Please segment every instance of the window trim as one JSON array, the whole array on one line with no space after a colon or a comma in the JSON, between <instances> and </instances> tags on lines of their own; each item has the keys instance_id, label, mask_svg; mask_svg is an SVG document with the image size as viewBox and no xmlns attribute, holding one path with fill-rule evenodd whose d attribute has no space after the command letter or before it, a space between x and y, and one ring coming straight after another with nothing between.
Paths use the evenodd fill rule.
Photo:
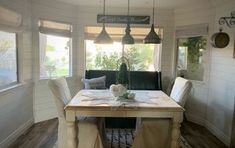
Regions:
<instances>
[{"instance_id":1,"label":"window trim","mask_svg":"<svg viewBox=\"0 0 235 148\"><path fill-rule=\"evenodd\" d=\"M18 86L20 84L20 80L19 65L20 67L19 62L19 34L16 32L12 31L8 31L0 29L0 31L6 32L7 33L11 33L15 34L15 38L16 50L15 55L16 53L16 81L12 82L8 84L0 86L0 92L5 92L3 91L16 87L14 86Z\"/></svg>"},{"instance_id":2,"label":"window trim","mask_svg":"<svg viewBox=\"0 0 235 148\"><path fill-rule=\"evenodd\" d=\"M38 63L39 67L38 80L48 80L52 78L58 78L56 77L43 77L39 76L41 75L41 68L40 70L41 65L40 56L41 56L40 51L40 34L49 35L60 37L62 37L67 38L71 40L69 52L69 75L65 76L62 76L68 78L73 77L73 64L72 66L73 61L72 57L73 45L73 40L72 36L70 37L57 35L48 33L42 33L38 31L38 46L39 44L38 49L39 49L38 52Z\"/></svg>"},{"instance_id":3,"label":"window trim","mask_svg":"<svg viewBox=\"0 0 235 148\"><path fill-rule=\"evenodd\" d=\"M86 41L94 41L92 40L84 40L84 44L85 58L84 57L85 61L85 70L104 70L106 69L90 69L87 67L87 46ZM154 64L155 64L154 59L154 51L156 46L160 46L158 45L153 45L153 58L152 56L153 61L152 64L154 68L153 70L149 70L145 69L146 70L135 70L137 69L133 70L128 70L131 71L146 71L150 72L157 71L161 71L161 66L157 68L160 69L160 70L155 69ZM138 43L137 43L134 45L139 44L148 45L150 44ZM115 69L107 69L106 70L111 71L115 71ZM121 59L121 56L120 57L116 60ZM123 51L119 51L120 53L121 54L122 52ZM116 68L120 69L119 68L118 65ZM127 46L131 46L133 45L129 45ZM161 60L161 56L160 54L160 58Z\"/></svg>"},{"instance_id":4,"label":"window trim","mask_svg":"<svg viewBox=\"0 0 235 148\"><path fill-rule=\"evenodd\" d=\"M177 74L178 56L178 46L179 48L178 40L184 38L184 39L187 38L197 37L201 36L205 38L206 38L207 42L206 49L208 49L208 36L209 38L208 34L196 34L198 35L183 36L179 36L175 37L175 56L174 63L175 61L174 68L174 76L177 77L178 77ZM193 82L195 82L201 84L205 84L206 80L205 75L206 77L206 67L205 65L205 70L203 74L203 80L195 80L188 78L187 79Z\"/></svg>"}]
</instances>

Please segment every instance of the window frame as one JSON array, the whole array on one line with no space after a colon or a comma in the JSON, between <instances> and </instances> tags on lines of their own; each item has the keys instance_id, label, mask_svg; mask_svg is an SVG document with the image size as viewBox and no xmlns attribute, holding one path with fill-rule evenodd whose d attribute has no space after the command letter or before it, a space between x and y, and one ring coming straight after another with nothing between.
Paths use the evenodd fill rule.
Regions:
<instances>
[{"instance_id":1,"label":"window frame","mask_svg":"<svg viewBox=\"0 0 235 148\"><path fill-rule=\"evenodd\" d=\"M102 30L102 26L98 25L90 24L91 25L87 24L88 25L83 26L83 33L84 37L83 38L83 44L84 50L83 48L85 59L84 57L84 61L82 61L84 64L84 69L87 70L87 57L86 44L86 40L95 40L98 35L99 35L101 30ZM158 60L157 64L158 66L156 69L155 65L155 62L153 62L154 70L152 71L162 71L162 64L161 66L162 54L163 44L165 36L164 37L165 30L164 26L160 26L155 26L155 31L161 34L159 34L162 41L161 45L160 43L161 49L159 53L160 63ZM132 35L135 39L135 44L143 44L143 40L149 32L150 30L151 29L147 26L139 25L141 26L136 25L138 26L132 26L132 29L147 29L147 30L146 34L133 34ZM108 33L114 41L121 41L121 38L117 40L116 38L112 37L112 35L118 35L114 33L113 34L107 29L114 28L122 28L123 32L122 36L125 35L125 30L126 28L121 25L109 25L105 27ZM92 29L96 28L100 28L100 31L90 31L90 32L86 29L90 29L88 28ZM141 35L144 37L141 39L139 38L137 39L136 40L135 35L139 36ZM95 34L97 35L93 37L89 37L89 34ZM138 71L142 71L140 70L135 70ZM155 46L154 44L154 48L155 50ZM146 71L150 71L152 70L148 70ZM90 69L88 70L93 70L91 69ZM153 58L154 60L154 57Z\"/></svg>"},{"instance_id":2,"label":"window frame","mask_svg":"<svg viewBox=\"0 0 235 148\"><path fill-rule=\"evenodd\" d=\"M35 48L36 52L37 51L35 55L34 54L36 61L35 59L36 71L33 72L33 78L35 82L40 81L44 81L50 79L50 77L41 78L40 75L40 32L40 21L48 21L57 23L68 24L72 27L71 29L71 33L69 38L71 39L71 45L69 56L70 61L69 70L69 75L63 77L70 78L71 78L75 76L75 69L76 69L73 64L76 63L73 53L76 53L74 49L76 46L73 41L74 39L74 23L71 19L70 21L66 20L61 20L49 17L39 17L39 16L35 18L33 22L34 22L35 25L33 27L35 31L33 31L33 35L35 38L35 43L32 43L36 45ZM58 35L47 33L42 33L48 35L61 36L59 35ZM66 37L68 36L63 36L61 35L62 37ZM54 78L53 76L52 78Z\"/></svg>"},{"instance_id":3,"label":"window frame","mask_svg":"<svg viewBox=\"0 0 235 148\"><path fill-rule=\"evenodd\" d=\"M119 69L118 64L116 68L118 69L101 69L97 68L99 69L93 68L95 69L89 69L87 66L87 45L86 41L95 41L93 40L84 40L84 44L85 58L85 70L107 70L114 71ZM153 60L151 65L152 65L154 69L150 69L152 70L148 69L138 70L139 69L131 70L129 71L146 71L150 72L157 71L154 66L155 62L154 61L154 53L155 53L154 51L156 47L156 45L153 45L152 50L153 54L152 55L152 60ZM121 51L118 51L118 54L122 55L123 49L124 48L126 48L121 45L122 47L120 48L123 48L119 50ZM139 44L140 45L149 45L151 44L146 44L137 42L135 45ZM121 56L117 59L117 64L118 62L118 60L122 59L121 58ZM126 54L127 49L126 49L124 54ZM128 51L130 48L132 47L128 47ZM129 45L127 46L131 46L133 45Z\"/></svg>"},{"instance_id":4,"label":"window frame","mask_svg":"<svg viewBox=\"0 0 235 148\"><path fill-rule=\"evenodd\" d=\"M41 68L40 70L41 65L40 56L41 56L40 51L40 34L46 35L50 35L58 37L62 37L70 39L69 57L69 75L65 76L62 76L68 78L73 77L73 59L72 54L73 56L72 52L73 54L73 37L61 36L48 33L42 33L38 31L38 64L39 68L38 66L39 71L38 76L38 80L47 80L53 78L57 78L55 77L43 77L39 76L41 75Z\"/></svg>"},{"instance_id":5,"label":"window frame","mask_svg":"<svg viewBox=\"0 0 235 148\"><path fill-rule=\"evenodd\" d=\"M178 53L179 53L178 49L179 45L179 41L177 40L182 39L189 38L198 37L200 36L205 38L207 40L206 49L208 49L208 35L204 34L196 34L198 35L193 35L181 36L175 37L175 62L174 73L175 77L178 77L177 73L178 59ZM205 68L202 78L203 76L203 80L195 80L188 78L187 79L194 82L202 83L204 84L206 80L205 76L207 72L206 67L208 66L205 66ZM205 62L204 64L206 64Z\"/></svg>"},{"instance_id":6,"label":"window frame","mask_svg":"<svg viewBox=\"0 0 235 148\"><path fill-rule=\"evenodd\" d=\"M16 81L10 83L5 85L0 85L0 92L7 89L15 86L19 84L20 83L20 79L19 66L20 66L19 63L19 36L18 32L11 31L0 29L0 31L8 33L12 33L15 34L15 39L16 53L15 51L16 57Z\"/></svg>"}]
</instances>

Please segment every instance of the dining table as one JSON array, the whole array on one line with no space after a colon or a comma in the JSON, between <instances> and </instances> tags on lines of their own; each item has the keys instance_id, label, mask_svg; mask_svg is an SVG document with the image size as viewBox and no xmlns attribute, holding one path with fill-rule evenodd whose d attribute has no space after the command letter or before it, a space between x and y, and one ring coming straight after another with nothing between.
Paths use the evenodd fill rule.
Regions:
<instances>
[{"instance_id":1,"label":"dining table","mask_svg":"<svg viewBox=\"0 0 235 148\"><path fill-rule=\"evenodd\" d=\"M94 90L90 89L83 89L79 91L65 107L66 120L67 126L67 144L68 148L77 148L77 144L76 116L89 117L123 117L127 118L129 117L152 118L165 118L172 119L172 127L170 148L179 148L180 134L180 127L183 120L183 115L184 109L179 105L171 98L161 90L130 90L128 91L135 94L135 99L124 99L119 97L115 97L110 90L106 89L98 89Z\"/></svg>"}]
</instances>

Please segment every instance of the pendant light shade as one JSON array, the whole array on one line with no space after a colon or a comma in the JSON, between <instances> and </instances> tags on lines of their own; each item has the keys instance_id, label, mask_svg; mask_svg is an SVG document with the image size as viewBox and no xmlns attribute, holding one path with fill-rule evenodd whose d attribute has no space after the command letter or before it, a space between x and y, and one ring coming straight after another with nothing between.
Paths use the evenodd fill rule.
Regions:
<instances>
[{"instance_id":1,"label":"pendant light shade","mask_svg":"<svg viewBox=\"0 0 235 148\"><path fill-rule=\"evenodd\" d=\"M122 39L122 44L134 44L134 39L131 35L130 33L131 31L129 21L129 0L128 1L128 20L127 25L125 30L125 34Z\"/></svg>"},{"instance_id":2,"label":"pendant light shade","mask_svg":"<svg viewBox=\"0 0 235 148\"><path fill-rule=\"evenodd\" d=\"M154 29L154 24L152 24L151 27L151 29L147 36L145 37L144 42L146 44L160 44L161 43L161 39L160 38L157 34Z\"/></svg>"},{"instance_id":3,"label":"pendant light shade","mask_svg":"<svg viewBox=\"0 0 235 148\"><path fill-rule=\"evenodd\" d=\"M154 26L154 10L155 2L154 4L155 0L153 0L153 18L151 27L150 31L146 37L145 38L143 42L145 43L143 44L160 44L161 43L161 39L160 38L155 31Z\"/></svg>"},{"instance_id":4,"label":"pendant light shade","mask_svg":"<svg viewBox=\"0 0 235 148\"><path fill-rule=\"evenodd\" d=\"M130 31L130 26L128 23L127 26L125 30L126 33L125 34L122 39L122 44L134 44L134 38L130 35L131 29Z\"/></svg>"},{"instance_id":5,"label":"pendant light shade","mask_svg":"<svg viewBox=\"0 0 235 148\"><path fill-rule=\"evenodd\" d=\"M109 35L108 34L105 28L105 21L106 17L104 20L104 21L101 33L98 35L94 42L96 44L112 44L113 42L113 41ZM105 18L105 0L104 0L103 11L103 15Z\"/></svg>"},{"instance_id":6,"label":"pendant light shade","mask_svg":"<svg viewBox=\"0 0 235 148\"><path fill-rule=\"evenodd\" d=\"M101 32L95 40L94 43L97 44L112 44L113 42L113 41L106 31L105 27L103 24L102 31Z\"/></svg>"}]
</instances>

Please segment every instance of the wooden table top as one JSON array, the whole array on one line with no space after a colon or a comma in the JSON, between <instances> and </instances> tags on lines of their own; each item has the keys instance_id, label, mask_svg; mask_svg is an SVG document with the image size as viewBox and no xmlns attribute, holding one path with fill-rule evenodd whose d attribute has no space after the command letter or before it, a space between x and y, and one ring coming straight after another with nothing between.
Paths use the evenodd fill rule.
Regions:
<instances>
[{"instance_id":1,"label":"wooden table top","mask_svg":"<svg viewBox=\"0 0 235 148\"><path fill-rule=\"evenodd\" d=\"M176 102L163 92L162 91L132 90L131 92L135 93L136 95L134 100L121 101L114 97L110 90L95 90L83 89L85 90L80 90L76 95L65 108L66 111L71 110L78 111L85 111L89 110L89 111L93 110L98 111L108 111L112 110L121 111L126 111L130 110L132 111L136 110L140 111L143 110L160 111L183 112L184 110L181 106L176 103Z\"/></svg>"}]
</instances>

